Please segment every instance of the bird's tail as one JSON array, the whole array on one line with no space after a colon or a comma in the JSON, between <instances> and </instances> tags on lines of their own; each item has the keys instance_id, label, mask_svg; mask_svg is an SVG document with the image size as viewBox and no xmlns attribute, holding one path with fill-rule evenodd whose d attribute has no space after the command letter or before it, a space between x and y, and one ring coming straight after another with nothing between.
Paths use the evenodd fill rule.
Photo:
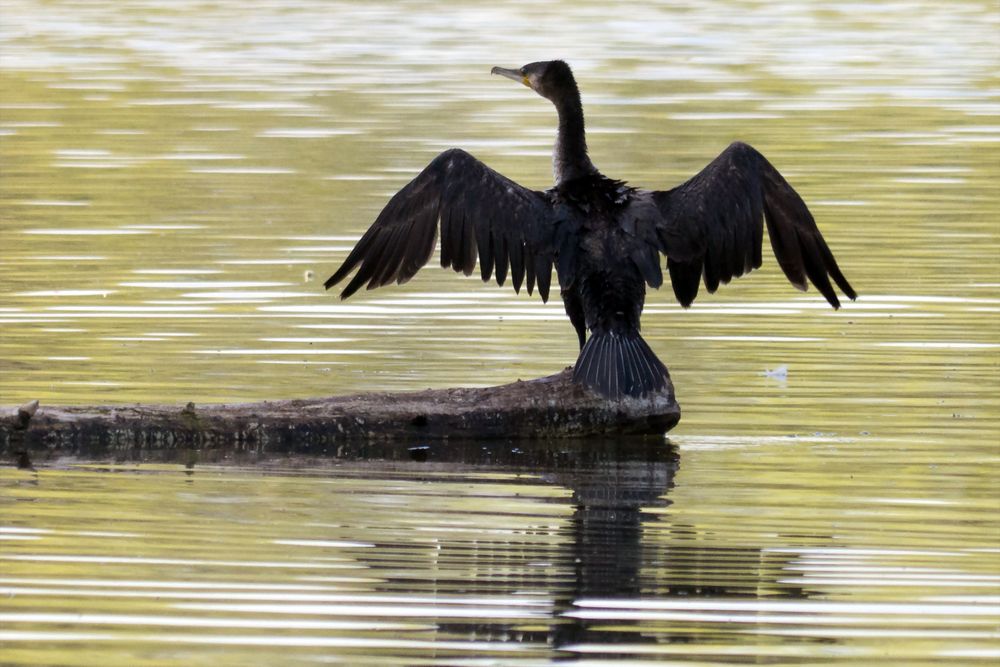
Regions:
<instances>
[{"instance_id":1,"label":"bird's tail","mask_svg":"<svg viewBox=\"0 0 1000 667\"><path fill-rule=\"evenodd\" d=\"M573 381L593 389L608 399L617 400L625 396L638 397L663 389L670 379L666 367L637 332L595 331L581 350L573 372Z\"/></svg>"}]
</instances>

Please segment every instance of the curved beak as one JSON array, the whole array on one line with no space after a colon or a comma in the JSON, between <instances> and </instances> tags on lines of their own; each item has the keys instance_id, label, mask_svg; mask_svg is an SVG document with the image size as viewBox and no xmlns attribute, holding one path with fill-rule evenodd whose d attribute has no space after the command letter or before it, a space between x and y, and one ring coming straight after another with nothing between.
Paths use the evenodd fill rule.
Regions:
<instances>
[{"instance_id":1,"label":"curved beak","mask_svg":"<svg viewBox=\"0 0 1000 667\"><path fill-rule=\"evenodd\" d=\"M527 77L518 69L510 69L498 67L493 67L491 70L491 74L497 74L518 82L526 86L531 87Z\"/></svg>"}]
</instances>

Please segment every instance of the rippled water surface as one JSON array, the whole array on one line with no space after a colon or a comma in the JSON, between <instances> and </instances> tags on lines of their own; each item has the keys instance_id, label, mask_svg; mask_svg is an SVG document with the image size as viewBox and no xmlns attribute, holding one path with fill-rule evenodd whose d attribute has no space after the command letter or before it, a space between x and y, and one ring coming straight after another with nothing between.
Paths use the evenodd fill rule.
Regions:
<instances>
[{"instance_id":1,"label":"rippled water surface","mask_svg":"<svg viewBox=\"0 0 1000 667\"><path fill-rule=\"evenodd\" d=\"M4 2L0 32L0 404L187 403L317 396L357 391L494 384L552 373L574 362L577 342L560 306L430 266L409 283L339 301L321 286L390 195L445 147L460 146L526 186L548 188L555 117L550 104L488 70L557 56L571 61L581 85L593 160L605 173L663 190L695 173L734 139L747 140L767 155L804 196L861 299L834 313L815 293L790 288L766 248L764 268L683 310L663 291L648 297L643 333L670 369L685 416L666 444L636 449L620 443L469 445L433 448L423 462L394 447L345 450L333 461L243 459L223 465L193 452L167 462L115 465L36 459L37 471L0 471L0 661L6 664L542 664L570 658L582 662L990 664L1000 658L1000 362L1000 61L996 2L686 2L644 4L479 2L437 8L418 2Z\"/></svg>"}]
</instances>

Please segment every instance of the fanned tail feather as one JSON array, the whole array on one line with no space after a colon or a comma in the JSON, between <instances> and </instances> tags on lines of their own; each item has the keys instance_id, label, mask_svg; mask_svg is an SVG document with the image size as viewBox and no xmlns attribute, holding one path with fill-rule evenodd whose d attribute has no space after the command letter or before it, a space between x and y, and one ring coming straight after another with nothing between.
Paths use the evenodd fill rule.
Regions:
<instances>
[{"instance_id":1,"label":"fanned tail feather","mask_svg":"<svg viewBox=\"0 0 1000 667\"><path fill-rule=\"evenodd\" d=\"M593 333L582 349L574 368L573 381L585 385L611 400L618 400L624 397L639 397L661 390L666 386L669 377L667 369L637 332L624 332L605 331Z\"/></svg>"}]
</instances>

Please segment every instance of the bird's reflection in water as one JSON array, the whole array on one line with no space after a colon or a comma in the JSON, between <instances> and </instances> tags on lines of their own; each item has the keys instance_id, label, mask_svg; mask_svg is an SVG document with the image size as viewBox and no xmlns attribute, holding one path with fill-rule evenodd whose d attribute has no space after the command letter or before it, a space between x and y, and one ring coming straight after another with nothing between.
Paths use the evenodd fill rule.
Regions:
<instances>
[{"instance_id":1,"label":"bird's reflection in water","mask_svg":"<svg viewBox=\"0 0 1000 667\"><path fill-rule=\"evenodd\" d=\"M555 611L561 619L552 626L552 644L556 647L575 645L588 641L591 622L564 615L574 610L577 601L583 599L638 598L642 596L643 578L643 509L670 505L667 495L673 486L680 459L675 447L658 442L631 445L605 443L607 457L587 465L552 473L551 480L572 490L575 508L570 524L575 572L575 583L570 594L558 598ZM602 632L600 642L635 641L634 631Z\"/></svg>"},{"instance_id":2,"label":"bird's reflection in water","mask_svg":"<svg viewBox=\"0 0 1000 667\"><path fill-rule=\"evenodd\" d=\"M577 568L577 597L633 597L639 593L639 572L641 565L642 513L644 508L665 507L670 503L667 494L672 487L679 460L676 449L661 443L641 443L629 447L612 444L605 445L606 458L584 463L576 461L577 467L555 471L547 477L553 482L572 490L575 509L570 525Z\"/></svg>"},{"instance_id":3,"label":"bird's reflection in water","mask_svg":"<svg viewBox=\"0 0 1000 667\"><path fill-rule=\"evenodd\" d=\"M699 544L697 527L674 523L666 509L672 504L670 497L681 462L677 447L660 439L535 443L520 449L512 446L455 445L420 447L418 457L431 463L449 461L502 471L514 470L542 483L562 487L571 492L572 514L559 530L560 544L546 576L538 573L539 552L527 545L519 556L504 550L505 580L488 575L497 571L498 549L486 548L462 554L473 577L464 582L438 582L445 588L461 587L469 595L517 594L526 591L548 591L552 596L552 615L546 627L511 624L496 620L439 622L439 631L489 641L517 641L566 650L567 657L589 643L588 657L602 657L593 647L625 644L684 643L698 641L695 625L651 623L638 619L601 619L601 601L659 599L670 597L751 598L762 596L805 598L804 590L778 581L787 571L787 556L752 547L719 547L716 541Z\"/></svg>"},{"instance_id":4,"label":"bird's reflection in water","mask_svg":"<svg viewBox=\"0 0 1000 667\"><path fill-rule=\"evenodd\" d=\"M277 460L260 452L226 453L226 463L269 467L276 463L285 475L293 466L312 476L393 481L392 486L370 492L390 499L414 482L424 490L402 492L408 504L397 504L390 520L393 538L370 538L372 546L355 554L369 582L360 590L397 601L401 595L465 605L469 613L434 616L436 636L483 642L518 642L529 656L613 656L613 647L703 642L705 629L696 619L650 613L642 603L673 598L710 598L716 602L734 598L805 598L806 591L788 582L792 552L764 550L739 534L725 534L678 520L670 505L676 476L682 465L678 449L667 440L637 439L504 443L464 442L402 443L344 443L331 458L294 457ZM185 474L198 477L198 465L191 465L191 453L174 452L172 459L185 465ZM358 536L375 519L354 516ZM495 613L507 600L526 613ZM719 632L752 631L747 620L740 628L713 626ZM456 493L465 494L466 505L451 503ZM199 461L212 464L208 450ZM553 503L569 511L554 510ZM335 512L336 502L325 511Z\"/></svg>"},{"instance_id":5,"label":"bird's reflection in water","mask_svg":"<svg viewBox=\"0 0 1000 667\"><path fill-rule=\"evenodd\" d=\"M511 622L503 619L438 620L438 632L485 641L516 641L537 646L558 647L587 640L590 622L569 616L579 599L636 598L643 593L643 522L650 516L643 511L669 506L668 494L679 466L678 449L661 439L635 439L538 442L514 444L455 443L429 444L408 448L409 458L432 468L444 463L451 471L462 469L506 475L514 473L523 484L561 487L571 492L572 515L558 526L544 545L531 540L517 541L508 537L501 546L486 536L475 544L443 544L438 557L441 573L456 571L442 564L462 563L463 581L446 580L448 575L436 582L438 590L459 591L470 597L547 593L552 603L550 619L544 623ZM364 456L399 457L391 451L366 444ZM602 642L617 640L602 632ZM393 587L402 583L394 578Z\"/></svg>"}]
</instances>

